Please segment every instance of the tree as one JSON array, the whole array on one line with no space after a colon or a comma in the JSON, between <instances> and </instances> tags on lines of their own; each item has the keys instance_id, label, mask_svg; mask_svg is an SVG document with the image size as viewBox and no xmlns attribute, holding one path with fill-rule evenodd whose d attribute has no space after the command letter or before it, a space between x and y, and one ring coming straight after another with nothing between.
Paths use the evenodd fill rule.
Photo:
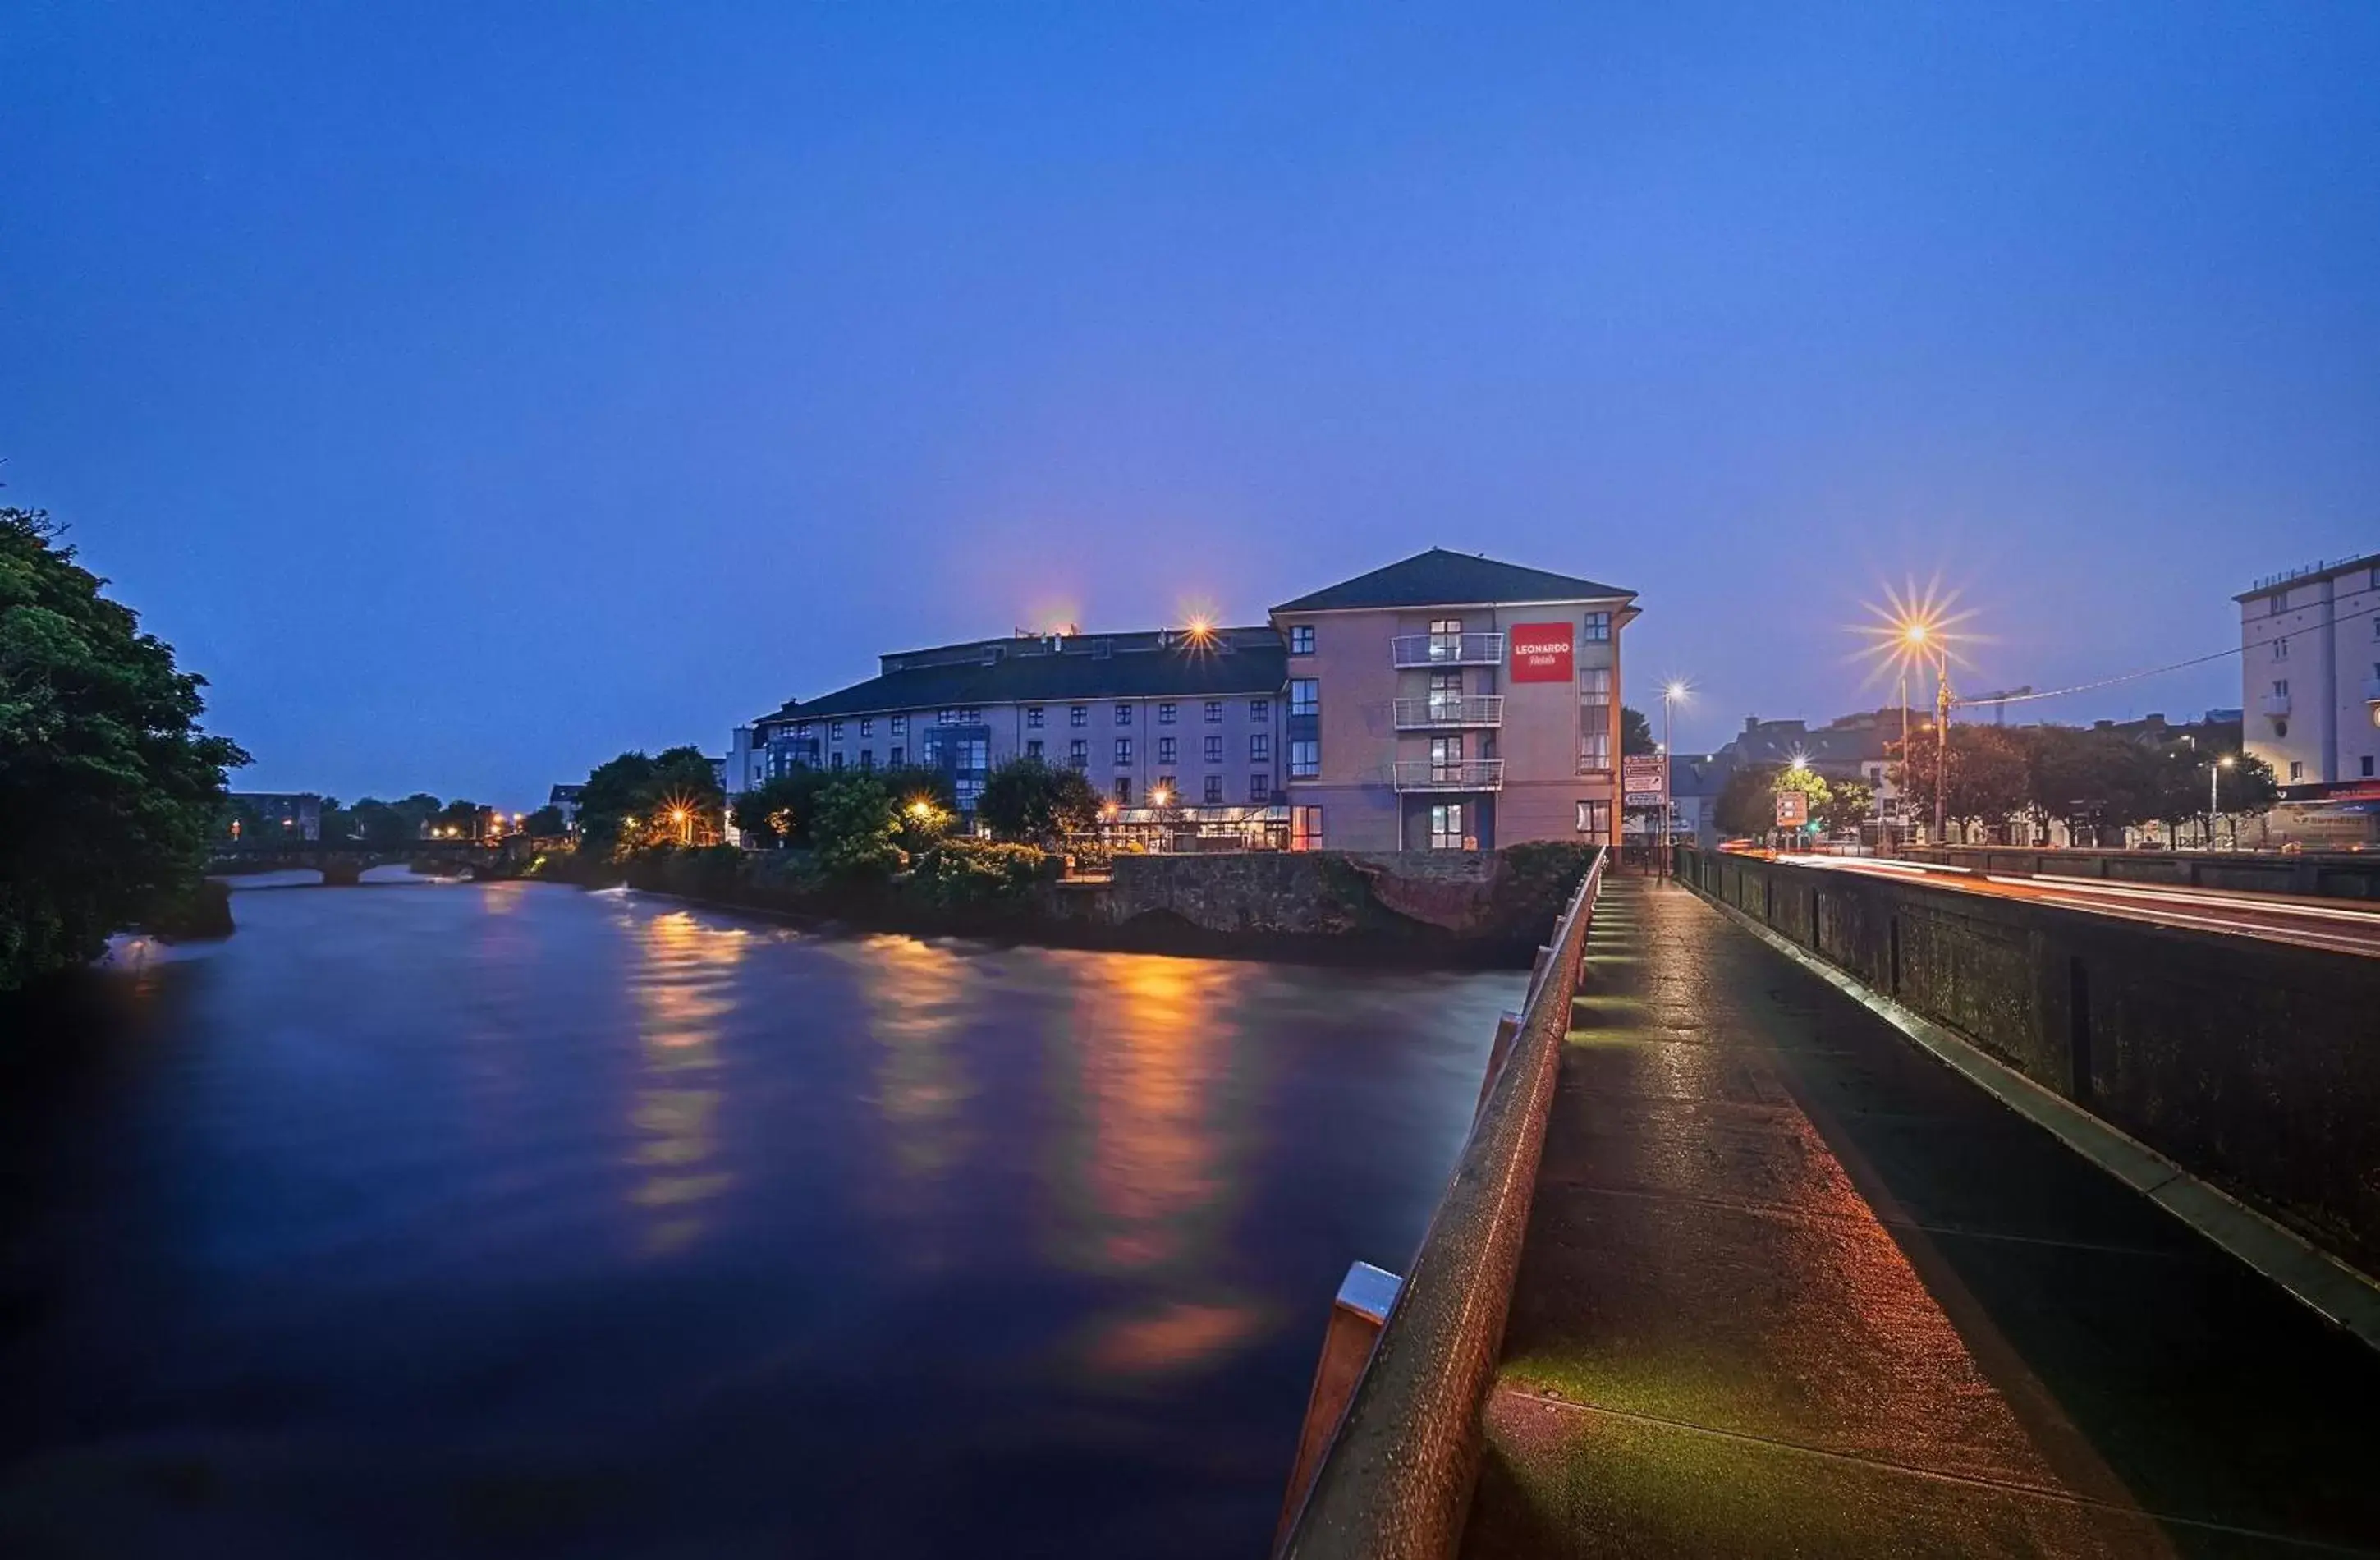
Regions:
<instances>
[{"instance_id":1,"label":"tree","mask_svg":"<svg viewBox=\"0 0 2380 1560\"><path fill-rule=\"evenodd\" d=\"M323 796L319 798L319 838L324 843L346 843L353 837L354 824L352 816L334 797Z\"/></svg>"},{"instance_id":2,"label":"tree","mask_svg":"<svg viewBox=\"0 0 2380 1560\"><path fill-rule=\"evenodd\" d=\"M821 772L802 767L770 780L759 786L742 793L735 800L732 820L750 846L780 848L808 840L815 798L830 778Z\"/></svg>"},{"instance_id":3,"label":"tree","mask_svg":"<svg viewBox=\"0 0 2380 1560\"><path fill-rule=\"evenodd\" d=\"M1970 725L1951 728L1947 757L1946 818L1948 822L1998 823L2026 809L2033 793L2026 750L2020 736L1996 725ZM1934 810L1937 757L1935 734L1912 738L1913 762L1896 762L1892 773L1913 818L1930 819Z\"/></svg>"},{"instance_id":4,"label":"tree","mask_svg":"<svg viewBox=\"0 0 2380 1560\"><path fill-rule=\"evenodd\" d=\"M1722 833L1731 836L1756 837L1764 835L1775 826L1774 795L1776 779L1781 772L1778 765L1747 765L1734 769L1729 774L1714 809L1714 819Z\"/></svg>"},{"instance_id":5,"label":"tree","mask_svg":"<svg viewBox=\"0 0 2380 1560\"><path fill-rule=\"evenodd\" d=\"M900 842L902 823L895 799L880 782L870 776L851 774L830 784L820 792L811 830L820 865L832 876L847 880L881 879L900 868L905 859Z\"/></svg>"},{"instance_id":6,"label":"tree","mask_svg":"<svg viewBox=\"0 0 2380 1560\"><path fill-rule=\"evenodd\" d=\"M88 962L103 949L106 936L200 892L212 823L225 800L225 770L249 762L237 744L199 731L204 678L177 669L169 645L139 628L135 613L101 594L105 581L79 567L43 511L0 508L0 990Z\"/></svg>"},{"instance_id":7,"label":"tree","mask_svg":"<svg viewBox=\"0 0 2380 1560\"><path fill-rule=\"evenodd\" d=\"M591 771L580 798L579 823L583 840L592 848L607 852L715 836L724 816L724 798L710 762L693 746L679 746L650 757L640 751L625 752Z\"/></svg>"},{"instance_id":8,"label":"tree","mask_svg":"<svg viewBox=\"0 0 2380 1560\"><path fill-rule=\"evenodd\" d=\"M433 829L458 838L476 839L483 834L483 818L487 809L472 801L458 798L449 802L436 813L431 821Z\"/></svg>"},{"instance_id":9,"label":"tree","mask_svg":"<svg viewBox=\"0 0 2380 1560\"><path fill-rule=\"evenodd\" d=\"M1657 750L1657 744L1647 717L1636 709L1623 705L1621 719L1621 749L1623 755L1650 754Z\"/></svg>"},{"instance_id":10,"label":"tree","mask_svg":"<svg viewBox=\"0 0 2380 1560\"><path fill-rule=\"evenodd\" d=\"M527 816L522 824L523 832L533 839L550 839L561 837L566 834L568 825L560 807L549 804L535 810Z\"/></svg>"},{"instance_id":11,"label":"tree","mask_svg":"<svg viewBox=\"0 0 2380 1560\"><path fill-rule=\"evenodd\" d=\"M1854 834L1875 810L1874 789L1864 781L1845 779L1828 783L1828 791L1823 800L1813 798L1813 813L1828 835Z\"/></svg>"},{"instance_id":12,"label":"tree","mask_svg":"<svg viewBox=\"0 0 2380 1560\"><path fill-rule=\"evenodd\" d=\"M385 849L401 848L422 837L424 828L441 810L440 799L423 793L417 793L397 802L387 802L372 797L361 798L348 812L351 837L375 848Z\"/></svg>"},{"instance_id":13,"label":"tree","mask_svg":"<svg viewBox=\"0 0 2380 1560\"><path fill-rule=\"evenodd\" d=\"M1004 762L990 773L978 805L978 816L999 840L1053 846L1066 835L1095 827L1100 812L1101 800L1085 774L1069 767L1055 767L1036 757L1018 757Z\"/></svg>"}]
</instances>

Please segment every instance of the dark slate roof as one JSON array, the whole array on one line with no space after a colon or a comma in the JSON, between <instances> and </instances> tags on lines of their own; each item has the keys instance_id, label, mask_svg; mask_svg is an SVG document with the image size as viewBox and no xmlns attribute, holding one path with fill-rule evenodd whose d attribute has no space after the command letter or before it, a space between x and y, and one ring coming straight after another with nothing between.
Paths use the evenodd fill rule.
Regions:
<instances>
[{"instance_id":1,"label":"dark slate roof","mask_svg":"<svg viewBox=\"0 0 2380 1560\"><path fill-rule=\"evenodd\" d=\"M813 700L795 701L761 719L768 725L844 715L1014 703L1048 703L1127 698L1279 696L1286 684L1286 649L1269 629L1235 629L1232 649L1195 648L1178 640L1164 648L1154 647L1154 635L1080 636L1061 652L1047 650L1043 640L983 641L982 650L1000 650L998 659L916 664L887 657L897 668ZM1091 646L1105 637L1115 646L1110 654L1095 654Z\"/></svg>"},{"instance_id":2,"label":"dark slate roof","mask_svg":"<svg viewBox=\"0 0 2380 1560\"><path fill-rule=\"evenodd\" d=\"M1633 597L1634 591L1584 579L1502 563L1482 556L1435 548L1274 607L1276 613L1417 607L1513 602L1522 603Z\"/></svg>"}]
</instances>

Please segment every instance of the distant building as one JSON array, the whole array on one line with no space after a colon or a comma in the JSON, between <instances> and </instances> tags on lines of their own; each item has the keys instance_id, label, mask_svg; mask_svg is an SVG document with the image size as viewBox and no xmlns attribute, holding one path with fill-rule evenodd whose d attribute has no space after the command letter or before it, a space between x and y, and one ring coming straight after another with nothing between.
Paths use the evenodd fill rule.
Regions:
<instances>
[{"instance_id":1,"label":"distant building","mask_svg":"<svg viewBox=\"0 0 2380 1560\"><path fill-rule=\"evenodd\" d=\"M1717 804L1734 766L1728 757L1719 753L1697 755L1673 754L1670 767L1673 835L1691 838L1703 848L1715 848L1725 836L1716 819Z\"/></svg>"},{"instance_id":2,"label":"distant building","mask_svg":"<svg viewBox=\"0 0 2380 1560\"><path fill-rule=\"evenodd\" d=\"M910 765L935 768L948 776L962 812L972 813L990 770L1013 757L1032 756L1084 773L1120 810L1142 808L1159 795L1188 810L1269 810L1281 806L1283 647L1270 628L1252 627L1094 634L1019 635L882 655L877 676L812 700L795 701L735 732L722 782L735 794L799 767L865 772Z\"/></svg>"},{"instance_id":3,"label":"distant building","mask_svg":"<svg viewBox=\"0 0 2380 1560\"><path fill-rule=\"evenodd\" d=\"M248 844L260 838L319 842L321 834L321 797L314 793L274 793L232 792L228 794L225 830Z\"/></svg>"},{"instance_id":4,"label":"distant building","mask_svg":"<svg viewBox=\"0 0 2380 1560\"><path fill-rule=\"evenodd\" d=\"M2290 800L2320 800L2334 788L2380 778L2380 554L2268 578L2235 598L2240 608L2243 699L2247 750L2267 760Z\"/></svg>"},{"instance_id":5,"label":"distant building","mask_svg":"<svg viewBox=\"0 0 2380 1560\"><path fill-rule=\"evenodd\" d=\"M581 800L585 787L583 784L556 785L551 787L548 805L560 813L566 830L575 832Z\"/></svg>"},{"instance_id":6,"label":"distant building","mask_svg":"<svg viewBox=\"0 0 2380 1560\"><path fill-rule=\"evenodd\" d=\"M1273 607L1269 617L1287 652L1287 778L1294 839L1340 850L1487 849L1530 839L1614 843L1621 701L1621 631L1638 615L1632 590L1436 548Z\"/></svg>"},{"instance_id":7,"label":"distant building","mask_svg":"<svg viewBox=\"0 0 2380 1560\"><path fill-rule=\"evenodd\" d=\"M1856 781L1869 786L1876 796L1876 817L1889 828L1904 824L1901 792L1891 779L1896 751L1902 738L1902 711L1897 706L1847 714L1814 730L1800 719L1765 721L1747 716L1743 731L1714 755L1726 768L1764 766L1789 767L1797 761L1829 782ZM1931 714L1909 716L1910 741L1921 755L1926 750L1921 733L1931 729Z\"/></svg>"}]
</instances>

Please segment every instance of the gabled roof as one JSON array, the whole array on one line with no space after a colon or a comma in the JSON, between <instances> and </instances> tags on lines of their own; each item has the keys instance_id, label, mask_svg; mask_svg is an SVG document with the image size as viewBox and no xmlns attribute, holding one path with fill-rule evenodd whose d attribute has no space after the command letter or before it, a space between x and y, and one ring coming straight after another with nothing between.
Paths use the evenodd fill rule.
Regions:
<instances>
[{"instance_id":1,"label":"gabled roof","mask_svg":"<svg viewBox=\"0 0 2380 1560\"><path fill-rule=\"evenodd\" d=\"M1580 578L1503 563L1479 555L1435 548L1276 606L1274 613L1286 613L1633 598L1635 591Z\"/></svg>"},{"instance_id":2,"label":"gabled roof","mask_svg":"<svg viewBox=\"0 0 2380 1560\"><path fill-rule=\"evenodd\" d=\"M1142 698L1264 697L1280 695L1286 686L1286 647L1269 628L1222 629L1232 640L1231 649L1201 648L1176 639L1160 649L1156 635L1085 637L1111 641L1109 653L1071 647L1063 652L1042 652L1039 640L983 641L979 649L1016 652L919 665L887 656L895 669L812 700L795 701L760 720L770 725L824 717L939 710L942 708Z\"/></svg>"}]
</instances>

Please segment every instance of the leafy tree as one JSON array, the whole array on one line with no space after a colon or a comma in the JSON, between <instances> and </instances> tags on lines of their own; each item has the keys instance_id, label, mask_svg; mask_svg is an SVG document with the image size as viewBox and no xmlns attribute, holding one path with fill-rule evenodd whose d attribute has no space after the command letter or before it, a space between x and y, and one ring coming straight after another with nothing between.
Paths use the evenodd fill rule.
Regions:
<instances>
[{"instance_id":1,"label":"leafy tree","mask_svg":"<svg viewBox=\"0 0 2380 1560\"><path fill-rule=\"evenodd\" d=\"M1647 717L1636 709L1623 705L1621 719L1621 743L1622 755L1649 754L1657 750L1657 744Z\"/></svg>"},{"instance_id":2,"label":"leafy tree","mask_svg":"<svg viewBox=\"0 0 2380 1560\"><path fill-rule=\"evenodd\" d=\"M567 823L561 808L549 804L534 810L526 817L522 826L524 832L533 839L550 839L559 837L567 833Z\"/></svg>"},{"instance_id":3,"label":"leafy tree","mask_svg":"<svg viewBox=\"0 0 2380 1560\"><path fill-rule=\"evenodd\" d=\"M724 814L724 798L710 762L693 746L679 746L650 757L640 751L625 752L590 772L580 799L579 822L582 837L591 848L608 852L644 845L675 843L686 834L698 840L716 835ZM690 815L689 824L680 825L667 815L682 809Z\"/></svg>"},{"instance_id":4,"label":"leafy tree","mask_svg":"<svg viewBox=\"0 0 2380 1560\"><path fill-rule=\"evenodd\" d=\"M810 829L820 866L832 876L846 880L882 879L897 870L904 862L901 816L894 797L874 777L849 773L820 790Z\"/></svg>"},{"instance_id":5,"label":"leafy tree","mask_svg":"<svg viewBox=\"0 0 2380 1560\"><path fill-rule=\"evenodd\" d=\"M109 934L199 894L212 824L225 799L225 769L249 762L235 743L199 732L203 678L176 669L170 646L139 629L135 613L101 594L104 581L79 567L43 512L0 508L0 990L96 957Z\"/></svg>"},{"instance_id":6,"label":"leafy tree","mask_svg":"<svg viewBox=\"0 0 2380 1560\"><path fill-rule=\"evenodd\" d=\"M354 823L352 816L334 797L325 796L319 798L319 837L324 843L346 843L353 837Z\"/></svg>"},{"instance_id":7,"label":"leafy tree","mask_svg":"<svg viewBox=\"0 0 2380 1560\"><path fill-rule=\"evenodd\" d=\"M451 831L456 838L479 838L483 833L483 818L487 809L472 801L458 798L449 802L436 813L431 821L433 828L442 831Z\"/></svg>"},{"instance_id":8,"label":"leafy tree","mask_svg":"<svg viewBox=\"0 0 2380 1560\"><path fill-rule=\"evenodd\" d=\"M360 798L349 811L351 837L378 849L401 848L422 837L424 829L439 812L442 805L436 798L418 792L399 801L390 802L369 797Z\"/></svg>"},{"instance_id":9,"label":"leafy tree","mask_svg":"<svg viewBox=\"0 0 2380 1560\"><path fill-rule=\"evenodd\" d=\"M1946 817L1949 822L1998 823L2027 809L2033 791L2024 740L2017 734L1997 725L1971 725L1951 727L1947 756ZM1929 820L1934 810L1937 757L1934 734L1912 737L1914 762L1896 762L1893 773L1913 817Z\"/></svg>"},{"instance_id":10,"label":"leafy tree","mask_svg":"<svg viewBox=\"0 0 2380 1560\"><path fill-rule=\"evenodd\" d=\"M1070 767L1055 767L1038 757L1021 756L1006 762L991 772L978 803L977 816L999 840L1052 846L1067 835L1097 826L1102 800L1085 775Z\"/></svg>"},{"instance_id":11,"label":"leafy tree","mask_svg":"<svg viewBox=\"0 0 2380 1560\"><path fill-rule=\"evenodd\" d=\"M2280 800L2280 785L2272 765L2260 756L2241 753L2231 755L2234 763L2221 774L2217 792L2220 811L2225 814L2256 816L2270 811Z\"/></svg>"},{"instance_id":12,"label":"leafy tree","mask_svg":"<svg viewBox=\"0 0 2380 1560\"><path fill-rule=\"evenodd\" d=\"M1775 827L1774 794L1777 777L1782 772L1778 765L1755 765L1739 766L1729 774L1714 809L1714 819L1722 833L1731 836L1758 837Z\"/></svg>"},{"instance_id":13,"label":"leafy tree","mask_svg":"<svg viewBox=\"0 0 2380 1560\"><path fill-rule=\"evenodd\" d=\"M1856 832L1875 810L1874 789L1864 781L1845 779L1829 782L1828 791L1823 798L1813 798L1813 814L1829 835Z\"/></svg>"}]
</instances>

